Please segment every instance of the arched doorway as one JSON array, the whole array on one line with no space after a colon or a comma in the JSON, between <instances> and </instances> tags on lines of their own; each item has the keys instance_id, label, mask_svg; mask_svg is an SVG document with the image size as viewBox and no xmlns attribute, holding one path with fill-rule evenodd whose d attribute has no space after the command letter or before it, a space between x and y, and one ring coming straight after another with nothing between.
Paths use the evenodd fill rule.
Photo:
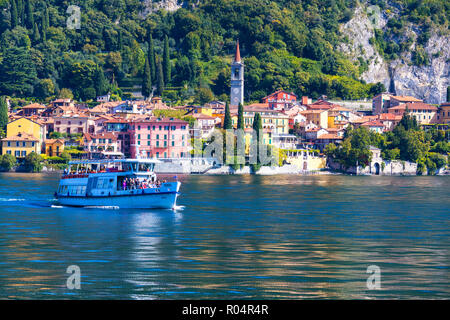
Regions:
<instances>
[{"instance_id":1,"label":"arched doorway","mask_svg":"<svg viewBox=\"0 0 450 320\"><path fill-rule=\"evenodd\" d=\"M375 175L380 175L380 165L379 163L375 163L374 168L375 166Z\"/></svg>"}]
</instances>

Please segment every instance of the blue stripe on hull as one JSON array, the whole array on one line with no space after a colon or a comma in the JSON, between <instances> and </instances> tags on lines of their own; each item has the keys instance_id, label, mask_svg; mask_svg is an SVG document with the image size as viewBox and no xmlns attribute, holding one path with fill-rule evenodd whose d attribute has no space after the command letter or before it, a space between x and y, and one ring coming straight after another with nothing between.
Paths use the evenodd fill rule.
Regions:
<instances>
[{"instance_id":1,"label":"blue stripe on hull","mask_svg":"<svg viewBox=\"0 0 450 320\"><path fill-rule=\"evenodd\" d=\"M64 206L84 207L91 206L117 207L122 208L151 209L149 208L158 209L173 209L176 205L176 201L178 194L177 192L164 192L160 193L129 195L124 196L92 197L80 197L64 196L66 197L58 196L58 203Z\"/></svg>"}]
</instances>

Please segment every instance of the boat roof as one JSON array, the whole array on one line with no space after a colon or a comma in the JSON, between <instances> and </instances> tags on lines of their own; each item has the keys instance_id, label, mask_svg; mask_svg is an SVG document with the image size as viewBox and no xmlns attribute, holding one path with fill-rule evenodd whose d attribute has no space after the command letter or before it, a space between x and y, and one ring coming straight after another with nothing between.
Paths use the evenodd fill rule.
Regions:
<instances>
[{"instance_id":1,"label":"boat roof","mask_svg":"<svg viewBox=\"0 0 450 320\"><path fill-rule=\"evenodd\" d=\"M112 159L110 160L106 159L102 159L100 160L84 160L70 161L69 163L70 165L75 164L97 164L118 163L137 163L135 162L142 163L161 163L161 161L156 159Z\"/></svg>"}]
</instances>

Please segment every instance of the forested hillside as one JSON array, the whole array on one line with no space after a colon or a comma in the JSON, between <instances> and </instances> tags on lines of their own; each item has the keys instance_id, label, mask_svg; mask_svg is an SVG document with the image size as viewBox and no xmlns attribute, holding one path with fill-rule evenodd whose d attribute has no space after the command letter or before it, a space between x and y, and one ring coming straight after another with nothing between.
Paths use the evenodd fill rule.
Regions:
<instances>
[{"instance_id":1,"label":"forested hillside","mask_svg":"<svg viewBox=\"0 0 450 320\"><path fill-rule=\"evenodd\" d=\"M58 96L72 96L85 102L110 91L115 98L127 98L130 92L143 85L145 97L151 94L152 87L167 100L179 103L193 101L202 102L214 97L226 100L229 92L230 63L236 40L240 40L242 56L246 65L246 101L256 100L279 88L314 97L325 94L332 98L353 99L369 97L385 89L382 84L367 84L359 80L362 73L368 69L365 59L352 60L336 48L343 42L349 41L340 31L340 25L351 20L355 7L360 4L355 0L276 0L221 0L185 1L181 9L170 12L161 10L147 14L149 1L127 0L81 0L77 1L35 0L0 0L0 94L19 97L31 96L43 100ZM420 42L426 42L432 28L438 27L444 32L448 32L449 2L444 0L399 0L393 1L375 0L365 5L376 5L386 11L393 5L400 12L402 19L388 22L388 32L378 32L373 40L381 54L388 60L408 49L406 40L399 37L408 22L413 21L422 36ZM67 20L72 14L66 12L70 4L81 7L81 29L68 29ZM419 47L413 59L418 64L427 63Z\"/></svg>"}]
</instances>

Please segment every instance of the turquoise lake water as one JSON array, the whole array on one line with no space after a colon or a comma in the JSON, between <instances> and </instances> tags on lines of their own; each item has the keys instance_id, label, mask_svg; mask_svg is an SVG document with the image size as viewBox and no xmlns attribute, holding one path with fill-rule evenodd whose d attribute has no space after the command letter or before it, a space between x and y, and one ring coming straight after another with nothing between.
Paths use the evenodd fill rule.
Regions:
<instances>
[{"instance_id":1,"label":"turquoise lake water","mask_svg":"<svg viewBox=\"0 0 450 320\"><path fill-rule=\"evenodd\" d=\"M450 177L390 177L318 176L185 176L179 178L183 182L178 210L135 210L88 208L67 208L52 206L53 194L57 187L59 176L54 174L0 174L0 299L284 299L353 299L414 298L437 299L450 298ZM69 265L78 265L81 271L81 290L71 290L66 287ZM366 286L369 265L377 265L381 271L381 290L369 290Z\"/></svg>"}]
</instances>

